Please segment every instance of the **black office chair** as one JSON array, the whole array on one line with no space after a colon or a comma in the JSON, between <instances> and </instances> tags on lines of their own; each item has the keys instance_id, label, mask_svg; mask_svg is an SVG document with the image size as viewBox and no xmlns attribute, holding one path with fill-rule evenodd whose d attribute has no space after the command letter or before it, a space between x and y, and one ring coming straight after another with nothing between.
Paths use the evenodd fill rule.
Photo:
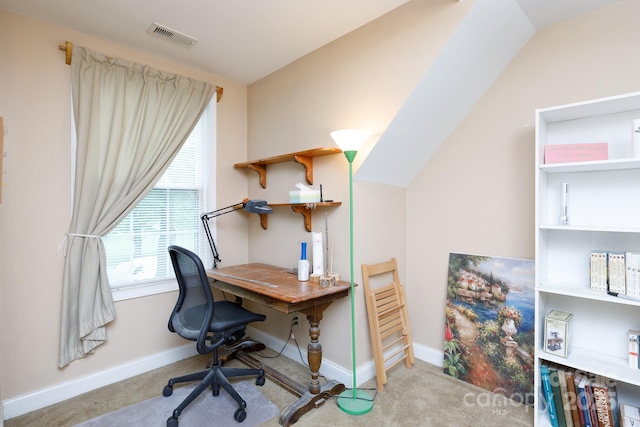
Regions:
<instances>
[{"instance_id":1,"label":"black office chair","mask_svg":"<svg viewBox=\"0 0 640 427\"><path fill-rule=\"evenodd\" d=\"M227 378L242 376L257 375L256 385L261 386L265 384L264 371L260 369L250 369L223 367L218 359L218 348L222 345L232 345L243 337L248 323L265 320L266 316L253 313L234 303L226 301L215 301L202 262L198 256L190 251L181 247L172 245L168 249L179 286L179 295L168 324L169 330L186 339L197 342L197 351L201 354L213 354L213 360L209 369L171 379L164 388L163 395L170 396L173 392L173 384L194 381L202 381L173 412L172 416L167 421L167 427L177 427L180 414L197 396L210 386L215 397L219 395L221 385L239 406L234 415L234 419L241 423L246 417L246 403L234 389Z\"/></svg>"}]
</instances>

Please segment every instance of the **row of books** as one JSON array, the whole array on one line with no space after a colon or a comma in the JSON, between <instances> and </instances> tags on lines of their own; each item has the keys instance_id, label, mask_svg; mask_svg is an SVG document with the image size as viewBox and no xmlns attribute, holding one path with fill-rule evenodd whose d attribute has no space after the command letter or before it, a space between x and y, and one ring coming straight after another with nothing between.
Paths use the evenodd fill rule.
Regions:
<instances>
[{"instance_id":1,"label":"row of books","mask_svg":"<svg viewBox=\"0 0 640 427\"><path fill-rule=\"evenodd\" d=\"M616 382L607 378L542 360L540 370L544 397L552 427L625 427L621 422L622 418L616 389Z\"/></svg>"},{"instance_id":2,"label":"row of books","mask_svg":"<svg viewBox=\"0 0 640 427\"><path fill-rule=\"evenodd\" d=\"M613 292L619 294L640 297L640 252L622 252L595 250L591 252L590 263L590 287L592 290Z\"/></svg>"}]
</instances>

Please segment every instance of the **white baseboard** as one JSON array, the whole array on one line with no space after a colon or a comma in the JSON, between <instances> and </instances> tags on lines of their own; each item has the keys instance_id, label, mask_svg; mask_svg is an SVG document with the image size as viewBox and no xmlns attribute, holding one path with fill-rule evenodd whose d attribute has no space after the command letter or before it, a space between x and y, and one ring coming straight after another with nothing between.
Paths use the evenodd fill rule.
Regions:
<instances>
[{"instance_id":1,"label":"white baseboard","mask_svg":"<svg viewBox=\"0 0 640 427\"><path fill-rule=\"evenodd\" d=\"M0 427L2 427L4 420L13 418L71 398L90 391L167 365L194 356L197 352L193 343L189 344L146 357L97 373L2 401L0 408ZM352 388L352 379L351 370L334 363L324 358L321 363L320 374L344 384ZM443 351L414 343L414 352L417 359L439 366L443 366ZM271 349L278 351L284 346L285 341L251 327L248 327L248 336L263 343ZM295 362L307 365L307 348L296 348L295 343L291 342L286 347L282 354ZM356 373L357 386L376 376L375 361L371 360L359 367Z\"/></svg>"},{"instance_id":2,"label":"white baseboard","mask_svg":"<svg viewBox=\"0 0 640 427\"><path fill-rule=\"evenodd\" d=\"M195 346L191 343L189 344L146 357L93 374L70 381L2 401L3 420L10 419L68 399L101 387L141 374L193 356L197 354Z\"/></svg>"},{"instance_id":3,"label":"white baseboard","mask_svg":"<svg viewBox=\"0 0 640 427\"><path fill-rule=\"evenodd\" d=\"M418 344L414 344L414 353L416 358L436 366L443 367L444 353L442 349L436 349L422 345Z\"/></svg>"}]
</instances>

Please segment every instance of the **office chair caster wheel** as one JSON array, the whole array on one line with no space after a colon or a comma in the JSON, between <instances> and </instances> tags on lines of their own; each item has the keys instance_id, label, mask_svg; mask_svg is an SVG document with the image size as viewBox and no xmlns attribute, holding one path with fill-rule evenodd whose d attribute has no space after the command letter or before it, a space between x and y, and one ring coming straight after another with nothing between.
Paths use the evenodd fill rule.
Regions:
<instances>
[{"instance_id":1,"label":"office chair caster wheel","mask_svg":"<svg viewBox=\"0 0 640 427\"><path fill-rule=\"evenodd\" d=\"M163 396L166 397L171 396L173 392L173 387L169 385L166 385L163 389Z\"/></svg>"},{"instance_id":2,"label":"office chair caster wheel","mask_svg":"<svg viewBox=\"0 0 640 427\"><path fill-rule=\"evenodd\" d=\"M220 385L216 383L211 385L212 389L212 392L213 396L218 396L219 394L220 389Z\"/></svg>"},{"instance_id":3,"label":"office chair caster wheel","mask_svg":"<svg viewBox=\"0 0 640 427\"><path fill-rule=\"evenodd\" d=\"M173 417L168 418L167 423L167 427L178 427L178 420L177 418L172 416Z\"/></svg>"},{"instance_id":4,"label":"office chair caster wheel","mask_svg":"<svg viewBox=\"0 0 640 427\"><path fill-rule=\"evenodd\" d=\"M234 414L234 419L238 422L243 422L246 418L246 412L244 409L240 408L236 410Z\"/></svg>"},{"instance_id":5,"label":"office chair caster wheel","mask_svg":"<svg viewBox=\"0 0 640 427\"><path fill-rule=\"evenodd\" d=\"M255 384L258 386L263 386L265 383L265 377L263 376L259 376L261 377L257 377L256 380Z\"/></svg>"}]
</instances>

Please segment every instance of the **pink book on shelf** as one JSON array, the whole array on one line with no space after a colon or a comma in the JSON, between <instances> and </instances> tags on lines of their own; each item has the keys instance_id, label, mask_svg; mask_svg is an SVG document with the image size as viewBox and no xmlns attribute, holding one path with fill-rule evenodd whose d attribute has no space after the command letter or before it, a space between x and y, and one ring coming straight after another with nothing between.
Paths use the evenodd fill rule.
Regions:
<instances>
[{"instance_id":1,"label":"pink book on shelf","mask_svg":"<svg viewBox=\"0 0 640 427\"><path fill-rule=\"evenodd\" d=\"M557 163L564 163L590 161L603 160L608 160L608 143L586 143L582 144L557 144L545 145L544 150L544 164Z\"/></svg>"}]
</instances>

